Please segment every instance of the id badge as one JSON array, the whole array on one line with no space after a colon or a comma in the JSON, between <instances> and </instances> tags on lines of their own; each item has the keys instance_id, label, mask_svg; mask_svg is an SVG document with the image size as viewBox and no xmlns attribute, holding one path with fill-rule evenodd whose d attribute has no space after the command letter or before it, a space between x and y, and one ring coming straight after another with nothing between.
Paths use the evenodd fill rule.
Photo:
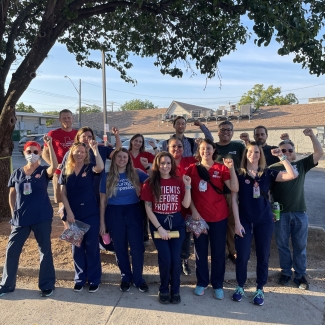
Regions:
<instances>
[{"instance_id":1,"label":"id badge","mask_svg":"<svg viewBox=\"0 0 325 325\"><path fill-rule=\"evenodd\" d=\"M24 195L28 195L32 193L31 183L24 183L23 192Z\"/></svg>"},{"instance_id":2,"label":"id badge","mask_svg":"<svg viewBox=\"0 0 325 325\"><path fill-rule=\"evenodd\" d=\"M205 192L207 189L207 182L203 180L200 180L199 187L199 191L201 192Z\"/></svg>"},{"instance_id":3,"label":"id badge","mask_svg":"<svg viewBox=\"0 0 325 325\"><path fill-rule=\"evenodd\" d=\"M259 198L260 196L260 191L259 184L256 180L253 186L253 198Z\"/></svg>"}]
</instances>

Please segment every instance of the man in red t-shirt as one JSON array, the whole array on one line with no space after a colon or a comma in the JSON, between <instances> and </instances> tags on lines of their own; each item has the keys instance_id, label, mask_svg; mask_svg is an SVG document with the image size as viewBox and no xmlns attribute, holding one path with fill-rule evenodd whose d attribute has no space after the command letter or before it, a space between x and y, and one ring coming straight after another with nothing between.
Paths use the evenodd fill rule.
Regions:
<instances>
[{"instance_id":1,"label":"man in red t-shirt","mask_svg":"<svg viewBox=\"0 0 325 325\"><path fill-rule=\"evenodd\" d=\"M60 204L59 208L61 208L61 202L62 204L61 195L61 189L58 183L58 179L61 173L60 166L62 162L64 156L74 142L74 138L78 131L73 129L72 130L73 119L73 115L71 111L67 109L65 109L59 112L59 120L61 124L61 128L54 130L49 132L48 135L52 137L52 142L54 151L56 155L59 165L54 174L52 179L54 194L54 202ZM44 146L42 157L48 164L50 162L49 157L49 149L45 143Z\"/></svg>"}]
</instances>

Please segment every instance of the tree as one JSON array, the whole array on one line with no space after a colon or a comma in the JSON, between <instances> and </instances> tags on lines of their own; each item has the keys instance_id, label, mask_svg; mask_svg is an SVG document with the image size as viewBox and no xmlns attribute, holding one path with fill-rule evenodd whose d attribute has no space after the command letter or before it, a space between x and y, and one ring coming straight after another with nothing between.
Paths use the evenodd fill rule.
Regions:
<instances>
[{"instance_id":1,"label":"tree","mask_svg":"<svg viewBox=\"0 0 325 325\"><path fill-rule=\"evenodd\" d=\"M291 0L278 2L261 0L231 0L227 1L207 0L58 0L2 0L0 8L0 37L1 41L0 54L0 128L2 133L0 139L0 170L0 191L2 195L0 199L0 217L11 217L7 198L7 184L10 168L10 158L13 148L11 137L16 121L15 107L19 99L31 82L37 75L37 70L48 55L50 50L57 41L66 45L68 51L74 54L79 65L94 68L101 68L101 63L90 59L90 50L101 50L105 52L105 63L119 71L121 78L128 82L137 82L125 72L133 66L128 57L135 55L143 57L155 57L155 64L162 73L181 78L184 70L194 73L191 63L202 74L211 79L218 73L218 64L221 58L235 50L238 44L244 44L251 35L248 28L243 23L241 17L246 17L252 21L256 44L267 46L273 38L279 45L278 55L295 54L294 61L300 64L314 74L319 75L325 72L325 61L323 57L323 37L319 35L324 19L323 1L302 1ZM8 74L13 63L17 67L10 80ZM5 87L8 76L9 85Z\"/></svg>"},{"instance_id":2,"label":"tree","mask_svg":"<svg viewBox=\"0 0 325 325\"><path fill-rule=\"evenodd\" d=\"M59 115L60 112L58 111L46 111L48 112L43 112L44 115ZM46 122L46 126L50 126L54 123L55 119L47 119Z\"/></svg>"},{"instance_id":3,"label":"tree","mask_svg":"<svg viewBox=\"0 0 325 325\"><path fill-rule=\"evenodd\" d=\"M37 113L37 111L30 105L26 105L22 102L21 102L16 105L16 111L22 112L33 113Z\"/></svg>"},{"instance_id":4,"label":"tree","mask_svg":"<svg viewBox=\"0 0 325 325\"><path fill-rule=\"evenodd\" d=\"M98 113L102 112L102 110L99 106L95 105L91 105L93 106L82 106L81 109L81 113L84 114L94 113ZM78 113L79 111L79 107L76 111Z\"/></svg>"},{"instance_id":5,"label":"tree","mask_svg":"<svg viewBox=\"0 0 325 325\"><path fill-rule=\"evenodd\" d=\"M258 110L262 106L278 105L299 104L298 100L294 94L290 93L285 96L280 96L281 91L281 87L274 88L272 85L265 89L263 84L255 84L254 87L242 96L238 104L241 105L253 103Z\"/></svg>"},{"instance_id":6,"label":"tree","mask_svg":"<svg viewBox=\"0 0 325 325\"><path fill-rule=\"evenodd\" d=\"M135 100L128 101L123 104L120 108L120 110L124 111L127 110L135 110L150 109L154 109L158 107L153 104L153 103L147 100L143 101L139 99L135 99Z\"/></svg>"}]
</instances>

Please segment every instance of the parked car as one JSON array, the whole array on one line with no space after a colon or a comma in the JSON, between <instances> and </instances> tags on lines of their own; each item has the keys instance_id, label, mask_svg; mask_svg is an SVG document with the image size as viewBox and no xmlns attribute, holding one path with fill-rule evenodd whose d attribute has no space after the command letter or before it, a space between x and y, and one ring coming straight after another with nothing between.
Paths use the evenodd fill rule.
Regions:
<instances>
[{"instance_id":1,"label":"parked car","mask_svg":"<svg viewBox=\"0 0 325 325\"><path fill-rule=\"evenodd\" d=\"M161 150L162 152L162 145L165 140L160 140L157 144L157 146L160 152Z\"/></svg>"},{"instance_id":2,"label":"parked car","mask_svg":"<svg viewBox=\"0 0 325 325\"><path fill-rule=\"evenodd\" d=\"M44 134L30 134L32 135L27 135L22 138L19 142L18 147L18 151L22 153L23 156L24 146L28 141L35 141L40 144L42 150L44 146L44 143L43 138Z\"/></svg>"},{"instance_id":3,"label":"parked car","mask_svg":"<svg viewBox=\"0 0 325 325\"><path fill-rule=\"evenodd\" d=\"M145 151L149 152L155 155L155 153L152 146L147 142L149 141L154 141L156 144L158 148L158 144L156 140L157 139L151 138L144 137L146 138L144 138L145 142ZM129 149L130 141L131 140L127 140L122 143L122 147L128 149Z\"/></svg>"}]
</instances>

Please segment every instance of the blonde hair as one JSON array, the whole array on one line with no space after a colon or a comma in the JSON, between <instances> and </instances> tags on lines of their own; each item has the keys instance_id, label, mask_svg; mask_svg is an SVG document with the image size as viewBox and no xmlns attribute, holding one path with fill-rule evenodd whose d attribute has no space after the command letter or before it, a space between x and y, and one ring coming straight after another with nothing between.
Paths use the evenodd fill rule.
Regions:
<instances>
[{"instance_id":1,"label":"blonde hair","mask_svg":"<svg viewBox=\"0 0 325 325\"><path fill-rule=\"evenodd\" d=\"M84 160L84 164L89 164L89 153L87 148L85 144L80 142L76 142L70 147L68 156L67 161L65 165L64 172L64 174L68 176L72 174L74 172L75 168L75 161L73 156L73 152L77 147L82 146L85 148L86 156Z\"/></svg>"},{"instance_id":2,"label":"blonde hair","mask_svg":"<svg viewBox=\"0 0 325 325\"><path fill-rule=\"evenodd\" d=\"M264 153L262 147L255 142L256 141L250 141L252 142L248 143L244 151L242 158L240 167L238 170L239 175L241 175L246 176L247 172L247 153L249 148L257 146L259 149L260 153L260 157L258 163L258 176L261 177L266 167L266 162Z\"/></svg>"},{"instance_id":3,"label":"blonde hair","mask_svg":"<svg viewBox=\"0 0 325 325\"><path fill-rule=\"evenodd\" d=\"M128 156L128 161L126 167L126 172L127 178L131 183L134 187L137 195L139 196L140 194L140 182L138 174L136 170L133 166L132 160L129 151L125 148L122 147L115 150L112 157L110 169L106 180L106 195L107 199L113 197L111 196L116 196L117 185L120 179L118 168L115 162L116 157L118 153L123 152L127 154Z\"/></svg>"}]
</instances>

